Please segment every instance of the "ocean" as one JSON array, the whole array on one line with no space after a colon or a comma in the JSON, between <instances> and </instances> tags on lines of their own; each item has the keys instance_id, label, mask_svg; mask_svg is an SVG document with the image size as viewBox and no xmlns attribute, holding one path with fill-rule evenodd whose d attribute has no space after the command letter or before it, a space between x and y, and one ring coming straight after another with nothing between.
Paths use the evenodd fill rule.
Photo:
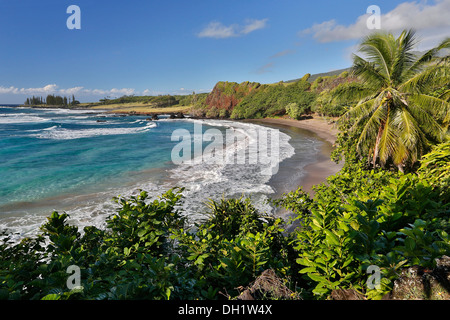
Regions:
<instances>
[{"instance_id":1,"label":"ocean","mask_svg":"<svg viewBox=\"0 0 450 320\"><path fill-rule=\"evenodd\" d=\"M185 164L175 164L172 158L174 149L181 142L172 140L173 131L180 130L190 133L191 144L200 143L203 151L212 142L204 141L204 133L211 129L225 134L231 129L237 136L232 150L247 149L258 143L257 131L263 129L278 133L277 166L288 160L292 163L289 170L296 169L289 176L301 176L303 167L314 161L322 142L310 136L298 134L294 137L286 132L252 123L219 120L170 119L165 117L153 122L145 116L124 116L107 113L103 111L5 107L0 107L0 231L15 233L18 239L36 234L52 211L65 212L70 216L69 222L82 228L88 225L104 227L106 218L117 211L117 204L111 199L118 195L126 197L137 194L142 190L148 191L151 200L173 187L184 187L184 201L179 207L191 223L205 218L205 202L209 199L219 200L224 197L250 197L258 209L269 213L275 210L265 201L277 192L270 183L278 173L275 169L273 176L261 173L263 164L248 159L247 163L199 161Z\"/></svg>"}]
</instances>

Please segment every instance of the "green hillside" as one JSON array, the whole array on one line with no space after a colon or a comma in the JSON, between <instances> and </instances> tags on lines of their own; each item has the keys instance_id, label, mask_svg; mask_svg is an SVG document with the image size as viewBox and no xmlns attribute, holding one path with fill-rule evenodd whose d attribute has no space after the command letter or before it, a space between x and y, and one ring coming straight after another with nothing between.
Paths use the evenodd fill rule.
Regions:
<instances>
[{"instance_id":1,"label":"green hillside","mask_svg":"<svg viewBox=\"0 0 450 320\"><path fill-rule=\"evenodd\" d=\"M312 83L313 82L317 79L317 78L322 77L336 76L346 71L348 72L350 69L351 68L347 68L343 69L340 69L328 72L320 73L311 75L308 81ZM290 83L295 82L300 80L300 78L292 80L284 81L286 83Z\"/></svg>"}]
</instances>

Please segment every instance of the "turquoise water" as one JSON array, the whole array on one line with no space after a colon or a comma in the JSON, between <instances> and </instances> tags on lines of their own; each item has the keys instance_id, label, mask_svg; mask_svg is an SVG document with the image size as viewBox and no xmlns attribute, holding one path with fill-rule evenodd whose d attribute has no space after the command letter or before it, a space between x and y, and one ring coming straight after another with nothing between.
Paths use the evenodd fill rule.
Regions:
<instances>
[{"instance_id":1,"label":"turquoise water","mask_svg":"<svg viewBox=\"0 0 450 320\"><path fill-rule=\"evenodd\" d=\"M1 177L0 196L0 206L18 202L28 202L69 193L93 192L99 189L101 185L118 186L130 179L130 172L140 171L169 166L171 150L176 143L169 140L173 129L173 122L158 123L145 120L145 117L121 117L87 113L82 111L48 110L0 108L0 173ZM176 125L190 130L193 124L188 122L180 123Z\"/></svg>"},{"instance_id":2,"label":"turquoise water","mask_svg":"<svg viewBox=\"0 0 450 320\"><path fill-rule=\"evenodd\" d=\"M35 232L53 210L67 212L75 224L102 226L106 217L117 209L111 198L118 195L130 196L144 189L154 197L174 186L186 187L183 209L194 220L202 217L204 202L209 198L250 194L261 200L274 192L269 184L270 176L260 174L260 164L243 165L215 163L203 163L175 166L171 160L171 152L178 141L170 141L175 129L184 129L192 133L192 144L196 138L194 134L194 125L201 123L202 132L214 127L222 132L231 127L238 133L238 143L242 146L251 145L255 140L251 130L260 127L253 124L224 121L168 120L150 121L144 116L120 116L83 110L43 109L0 107L0 230L5 229L25 235ZM284 133L280 135L280 161L294 156L294 149L289 143L290 137ZM306 138L299 142L305 149L304 159L317 152L317 141ZM203 141L203 147L208 145Z\"/></svg>"}]
</instances>

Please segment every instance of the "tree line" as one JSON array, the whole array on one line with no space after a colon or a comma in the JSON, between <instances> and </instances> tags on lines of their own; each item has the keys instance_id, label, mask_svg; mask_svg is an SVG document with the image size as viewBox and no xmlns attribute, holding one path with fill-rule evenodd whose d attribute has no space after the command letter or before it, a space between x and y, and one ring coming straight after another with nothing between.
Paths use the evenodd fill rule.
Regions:
<instances>
[{"instance_id":1,"label":"tree line","mask_svg":"<svg viewBox=\"0 0 450 320\"><path fill-rule=\"evenodd\" d=\"M47 95L45 99L41 96L36 97L34 96L27 98L24 104L25 105L29 106L38 105L67 106L72 106L76 105L80 103L75 97L74 95L68 97L64 96Z\"/></svg>"},{"instance_id":2,"label":"tree line","mask_svg":"<svg viewBox=\"0 0 450 320\"><path fill-rule=\"evenodd\" d=\"M204 99L209 93L204 93L196 94L194 91L192 94L186 95L173 95L165 94L167 95L149 96L145 96L125 95L121 97L112 99L108 97L99 100L99 103L105 105L118 104L133 103L152 104L152 106L161 108L170 107L178 105L183 106L190 106L196 104L199 99Z\"/></svg>"}]
</instances>

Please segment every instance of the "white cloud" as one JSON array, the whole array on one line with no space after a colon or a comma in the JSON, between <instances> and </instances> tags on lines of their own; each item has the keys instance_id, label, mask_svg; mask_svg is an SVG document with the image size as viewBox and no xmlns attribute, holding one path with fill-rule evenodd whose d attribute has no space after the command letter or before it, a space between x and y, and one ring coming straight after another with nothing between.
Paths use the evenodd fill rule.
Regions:
<instances>
[{"instance_id":1,"label":"white cloud","mask_svg":"<svg viewBox=\"0 0 450 320\"><path fill-rule=\"evenodd\" d=\"M55 84L49 84L51 85L46 85L46 86L42 88L43 92L47 93L48 91L48 93L55 92L57 90L58 86ZM36 90L40 91L41 89L39 88Z\"/></svg>"},{"instance_id":2,"label":"white cloud","mask_svg":"<svg viewBox=\"0 0 450 320\"><path fill-rule=\"evenodd\" d=\"M148 89L138 91L132 88L93 89L85 88L80 86L69 88L60 88L55 84L51 84L40 88L19 88L12 86L8 87L0 86L0 99L16 97L12 100L16 101L33 95L46 97L48 94L52 94L64 96L68 96L75 95L76 99L80 101L93 102L106 97L111 98L117 98L126 95L133 95L154 96L170 94L177 95L191 94L192 92L201 93L210 92L212 89L197 89L199 90L185 88L169 91L159 91Z\"/></svg>"},{"instance_id":3,"label":"white cloud","mask_svg":"<svg viewBox=\"0 0 450 320\"><path fill-rule=\"evenodd\" d=\"M246 25L244 25L241 31L241 34L247 34L257 30L265 28L265 27L268 20L267 18L265 19L258 20L254 19L250 19L246 20Z\"/></svg>"},{"instance_id":4,"label":"white cloud","mask_svg":"<svg viewBox=\"0 0 450 320\"><path fill-rule=\"evenodd\" d=\"M71 95L75 95L85 97L93 97L91 96L102 97L108 96L115 97L119 97L125 95L131 95L135 94L135 89L129 88L120 88L122 89L113 88L108 90L98 89L87 89L81 86L69 88L63 89L65 88L60 89L56 84L50 84L43 87L37 88L18 88L13 86L7 87L0 86L0 95L4 95L8 94L13 95L40 95L45 96L49 94L64 95L62 96Z\"/></svg>"},{"instance_id":5,"label":"white cloud","mask_svg":"<svg viewBox=\"0 0 450 320\"><path fill-rule=\"evenodd\" d=\"M258 74L262 74L270 72L272 72L272 67L273 69L274 63L272 62L270 62L266 64L257 69L256 72Z\"/></svg>"},{"instance_id":6,"label":"white cloud","mask_svg":"<svg viewBox=\"0 0 450 320\"><path fill-rule=\"evenodd\" d=\"M136 93L136 94L144 96L155 96L171 94L169 92L165 91L153 90L149 89L145 89L140 93Z\"/></svg>"},{"instance_id":7,"label":"white cloud","mask_svg":"<svg viewBox=\"0 0 450 320\"><path fill-rule=\"evenodd\" d=\"M288 49L286 50L285 50L278 52L270 57L272 59L281 57L291 54L295 53L295 50Z\"/></svg>"},{"instance_id":8,"label":"white cloud","mask_svg":"<svg viewBox=\"0 0 450 320\"><path fill-rule=\"evenodd\" d=\"M424 47L429 47L434 45L450 34L450 0L437 0L432 4L428 4L427 1L417 2L406 2L402 3L392 10L384 13L381 5L381 29L391 32L397 33L405 29L415 29L420 36ZM335 20L330 20L315 24L311 27L299 32L299 35L312 34L314 38L320 42L329 42L359 39L372 32L367 26L367 21L371 14L363 14L357 18L353 24L347 25L338 24Z\"/></svg>"},{"instance_id":9,"label":"white cloud","mask_svg":"<svg viewBox=\"0 0 450 320\"><path fill-rule=\"evenodd\" d=\"M233 37L237 36L235 32L235 28L236 28L234 25L230 26L225 26L219 22L210 22L207 27L201 31L198 35L198 37L202 38L206 37L207 38L215 38L217 39Z\"/></svg>"},{"instance_id":10,"label":"white cloud","mask_svg":"<svg viewBox=\"0 0 450 320\"><path fill-rule=\"evenodd\" d=\"M74 88L62 89L59 90L59 94L68 95L73 95L78 94L82 92L84 88L82 87L72 87Z\"/></svg>"},{"instance_id":11,"label":"white cloud","mask_svg":"<svg viewBox=\"0 0 450 320\"><path fill-rule=\"evenodd\" d=\"M118 96L127 95L131 95L135 94L135 89L130 88L126 88L118 89L114 88L110 90L110 94Z\"/></svg>"},{"instance_id":12,"label":"white cloud","mask_svg":"<svg viewBox=\"0 0 450 320\"><path fill-rule=\"evenodd\" d=\"M10 87L0 87L0 94L15 94L18 90L18 89L12 86Z\"/></svg>"},{"instance_id":13,"label":"white cloud","mask_svg":"<svg viewBox=\"0 0 450 320\"><path fill-rule=\"evenodd\" d=\"M203 38L209 38L222 39L226 38L242 36L248 34L257 30L265 28L267 23L268 19L263 19L259 20L255 19L247 19L243 26L237 24L233 24L228 26L224 25L220 22L216 21L210 22L202 31L197 34L198 37Z\"/></svg>"},{"instance_id":14,"label":"white cloud","mask_svg":"<svg viewBox=\"0 0 450 320\"><path fill-rule=\"evenodd\" d=\"M57 85L53 84L50 84L45 86L41 88L18 88L13 86L7 87L0 86L0 94L13 94L18 95L16 94L29 95L34 95L51 94L56 92L57 90Z\"/></svg>"}]
</instances>

